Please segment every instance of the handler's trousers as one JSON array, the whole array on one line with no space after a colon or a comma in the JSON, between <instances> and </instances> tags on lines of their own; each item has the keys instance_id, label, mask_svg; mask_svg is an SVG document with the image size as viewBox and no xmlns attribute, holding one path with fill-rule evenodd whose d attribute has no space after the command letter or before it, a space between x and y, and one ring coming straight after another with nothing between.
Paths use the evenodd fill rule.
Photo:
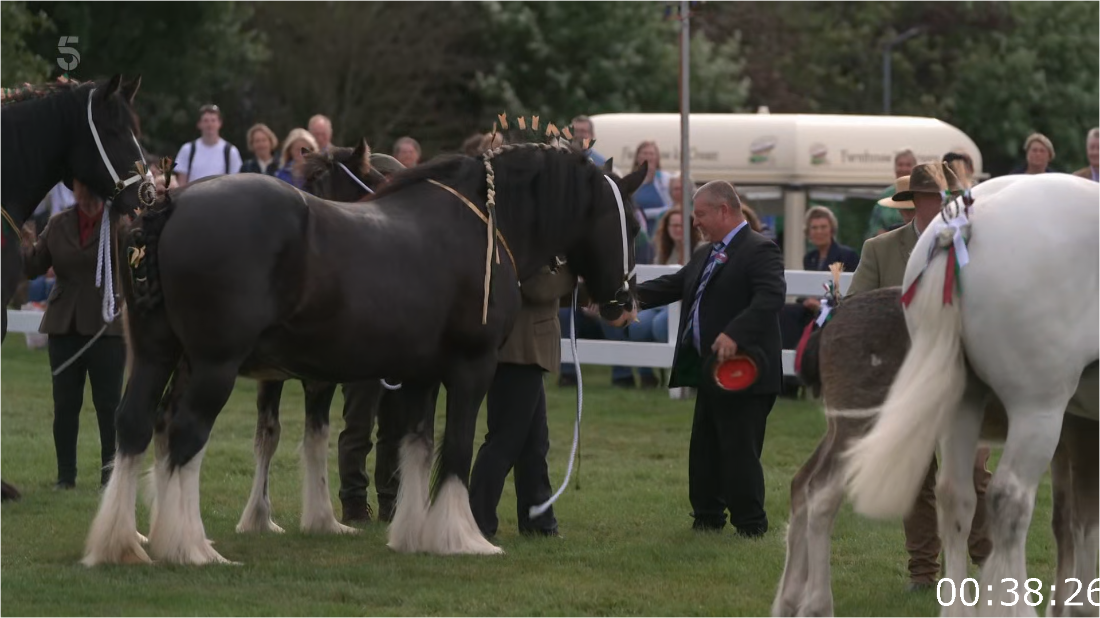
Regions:
<instances>
[{"instance_id":1,"label":"handler's trousers","mask_svg":"<svg viewBox=\"0 0 1100 618\"><path fill-rule=\"evenodd\" d=\"M910 582L917 584L936 584L940 575L940 564L939 559L943 544L939 536L935 494L937 463L934 455L913 509L904 521L906 540L906 549L910 556L909 562ZM974 483L977 496L977 503L968 540L969 551L972 561L977 565L982 565L991 552L992 545L988 535L985 496L992 475L986 468L990 453L989 447L980 447L974 463Z\"/></svg>"}]
</instances>

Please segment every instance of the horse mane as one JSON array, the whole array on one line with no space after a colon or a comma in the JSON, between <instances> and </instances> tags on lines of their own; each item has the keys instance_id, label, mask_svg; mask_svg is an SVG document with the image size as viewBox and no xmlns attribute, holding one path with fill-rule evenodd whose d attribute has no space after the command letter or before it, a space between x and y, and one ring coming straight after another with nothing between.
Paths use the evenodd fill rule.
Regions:
<instances>
[{"instance_id":1,"label":"horse mane","mask_svg":"<svg viewBox=\"0 0 1100 618\"><path fill-rule=\"evenodd\" d=\"M19 87L13 88L3 88L0 92L0 102L3 106L37 100L60 94L73 92L87 85L91 82L78 82L74 80L56 81L41 84L32 84L26 83Z\"/></svg>"},{"instance_id":2,"label":"horse mane","mask_svg":"<svg viewBox=\"0 0 1100 618\"><path fill-rule=\"evenodd\" d=\"M66 95L76 95L106 85L108 81L98 82L88 81L80 82L68 79L64 81L56 81L36 85L26 84L17 88L4 88L0 94L2 98L1 106L15 109L36 102L42 102ZM108 106L108 113L113 115L111 121L132 127L134 135L139 140L142 136L140 119L128 101L117 95L110 98L113 104ZM53 114L53 110L43 110L42 114Z\"/></svg>"},{"instance_id":3,"label":"horse mane","mask_svg":"<svg viewBox=\"0 0 1100 618\"><path fill-rule=\"evenodd\" d=\"M461 173L461 169L480 160L464 155L451 154L436 157L422 164L396 172L389 181L364 201L369 202L379 198L399 191L409 186L428 180L435 180L440 182L452 181L456 175Z\"/></svg>"}]
</instances>

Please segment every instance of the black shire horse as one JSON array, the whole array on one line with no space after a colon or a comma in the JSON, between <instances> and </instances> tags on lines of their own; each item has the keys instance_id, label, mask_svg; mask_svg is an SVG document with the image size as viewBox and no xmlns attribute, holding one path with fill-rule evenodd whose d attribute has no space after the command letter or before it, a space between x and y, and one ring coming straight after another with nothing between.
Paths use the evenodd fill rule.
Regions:
<instances>
[{"instance_id":1,"label":"black shire horse","mask_svg":"<svg viewBox=\"0 0 1100 618\"><path fill-rule=\"evenodd\" d=\"M399 174L362 204L323 201L267 175L235 175L208 178L169 193L166 205L143 214L132 237L133 281L124 277L134 369L116 420L119 443L114 470L87 539L84 565L149 560L136 529L135 506L140 462L155 433L154 500L149 537L150 554L162 561L195 564L224 561L204 534L199 503L199 469L212 426L240 375L257 379L301 379L341 383L381 378L401 385L407 401L399 496L389 544L394 550L442 553L500 553L479 532L470 513L467 490L477 413L494 374L497 354L520 308L519 281L563 255L585 283L605 319L620 327L633 319L633 238L638 229L629 197L646 177L644 168L619 181L606 175L580 152L542 144L507 145L477 157L446 156ZM328 496L326 474L327 418L310 419L303 447L307 470L303 491ZM441 383L447 390L446 430L429 493L430 449L416 431L432 391ZM170 419L157 418L157 405L170 379Z\"/></svg>"},{"instance_id":2,"label":"black shire horse","mask_svg":"<svg viewBox=\"0 0 1100 618\"><path fill-rule=\"evenodd\" d=\"M124 85L120 74L103 83L61 82L19 89L5 96L0 112L2 143L2 205L3 209L2 282L2 321L0 339L6 338L8 321L7 308L22 278L23 265L20 248L21 228L53 186L61 181L71 186L74 177L104 199L114 198L109 219L132 212L138 205L137 193L142 176L132 171L136 162L144 163L143 153L134 136L139 123L131 105L140 86L141 76ZM3 483L3 500L14 499L20 496L13 486ZM151 184L141 190L150 191Z\"/></svg>"},{"instance_id":3,"label":"black shire horse","mask_svg":"<svg viewBox=\"0 0 1100 618\"><path fill-rule=\"evenodd\" d=\"M254 446L256 465L253 483L247 503L236 528L237 533L264 532L283 532L282 528L274 523L268 488L271 462L279 443L281 432L279 410L284 380L260 380L257 390L257 422ZM342 202L355 202L378 190L386 178L370 165L370 149L365 139L355 149L334 147L326 153L313 153L306 156L306 182L310 193L324 199ZM326 533L355 533L356 529L341 525L335 518L328 494L304 493L301 524L303 531ZM337 384L303 379L307 424L326 424ZM383 388L379 380L365 380L349 386L360 390L363 397L381 399Z\"/></svg>"}]
</instances>

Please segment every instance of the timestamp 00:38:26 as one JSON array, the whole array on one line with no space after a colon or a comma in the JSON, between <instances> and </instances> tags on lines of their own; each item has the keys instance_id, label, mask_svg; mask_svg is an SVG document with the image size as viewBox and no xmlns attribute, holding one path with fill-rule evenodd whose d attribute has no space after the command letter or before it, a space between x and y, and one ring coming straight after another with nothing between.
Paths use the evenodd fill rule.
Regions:
<instances>
[{"instance_id":1,"label":"timestamp 00:38:26","mask_svg":"<svg viewBox=\"0 0 1100 618\"><path fill-rule=\"evenodd\" d=\"M986 605L991 606L995 604L1006 607L1013 607L1022 602L1031 607L1042 605L1045 599L1043 593L1046 588L1038 578L1027 578L1022 591L1014 578L1003 578L1000 583L1006 587L995 591L993 585L987 585L987 594ZM957 586L953 580L943 577L937 584L937 601L944 607L953 605L957 600L967 607L973 607L979 603L981 590L979 582L973 578L966 578ZM1063 584L1072 592L1062 604L1066 606L1084 606L1086 602L1095 607L1100 606L1100 578L1091 580L1086 590L1081 581L1075 578L1067 578ZM995 594L1003 591L1012 594L1013 599L994 601ZM1052 605L1054 602L1056 584L1051 584L1049 588Z\"/></svg>"}]
</instances>

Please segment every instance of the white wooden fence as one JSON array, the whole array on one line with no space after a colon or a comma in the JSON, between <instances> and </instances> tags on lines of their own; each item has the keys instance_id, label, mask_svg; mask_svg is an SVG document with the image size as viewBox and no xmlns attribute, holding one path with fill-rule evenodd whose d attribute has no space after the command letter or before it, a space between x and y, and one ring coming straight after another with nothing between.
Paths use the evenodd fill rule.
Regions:
<instances>
[{"instance_id":1,"label":"white wooden fence","mask_svg":"<svg viewBox=\"0 0 1100 618\"><path fill-rule=\"evenodd\" d=\"M664 342L639 342L578 339L576 343L581 364L640 367L671 368L677 339L681 303L677 302L670 306L669 319L669 340ZM807 296L820 297L824 292L823 286L829 279L831 275L827 272L787 270L785 273L788 297ZM37 333L43 313L38 311L8 311L8 331L14 333ZM637 279L639 283L678 271L679 266L637 265ZM784 350L783 355L783 370L785 375L794 376L794 350ZM569 339L561 340L561 355L563 363L573 363L573 357ZM841 276L841 293L846 292L853 274L844 272Z\"/></svg>"},{"instance_id":2,"label":"white wooden fence","mask_svg":"<svg viewBox=\"0 0 1100 618\"><path fill-rule=\"evenodd\" d=\"M581 364L610 365L640 367L671 368L678 334L681 302L670 305L669 318L669 341L645 343L638 342L577 339L577 351ZM829 272L786 270L785 274L788 297L806 296L819 297L824 294L824 284L832 278ZM638 265L637 270L638 283L678 271L681 266ZM795 350L783 350L783 370L785 375L794 376ZM569 339L561 340L562 363L573 363L573 356ZM842 295L846 292L852 278L853 273L842 273L840 282Z\"/></svg>"}]
</instances>

